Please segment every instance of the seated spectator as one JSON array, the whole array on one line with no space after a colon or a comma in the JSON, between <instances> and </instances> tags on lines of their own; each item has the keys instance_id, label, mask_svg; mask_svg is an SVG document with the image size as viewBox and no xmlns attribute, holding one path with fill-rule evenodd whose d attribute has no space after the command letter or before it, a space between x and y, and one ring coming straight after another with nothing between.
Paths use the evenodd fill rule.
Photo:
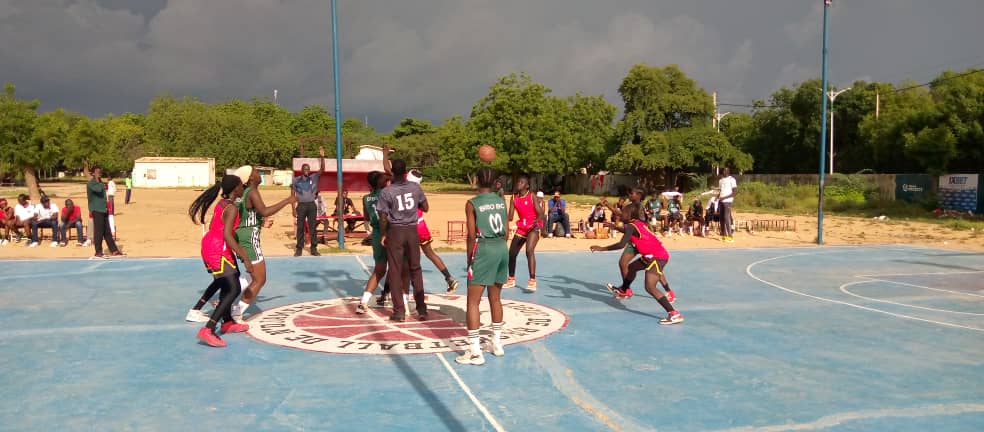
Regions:
<instances>
[{"instance_id":1,"label":"seated spectator","mask_svg":"<svg viewBox=\"0 0 984 432\"><path fill-rule=\"evenodd\" d=\"M38 228L50 228L52 233L52 240L49 247L58 247L60 237L59 216L59 209L56 204L51 203L50 198L44 194L41 198L41 204L36 207L38 218L32 223L32 234L37 242L37 234Z\"/></svg>"},{"instance_id":2,"label":"seated spectator","mask_svg":"<svg viewBox=\"0 0 984 432\"><path fill-rule=\"evenodd\" d=\"M703 213L704 209L699 197L695 197L691 205L688 210L686 217L688 232L690 235L694 235L694 223L696 223L697 231L698 235L703 235L703 230L704 220Z\"/></svg>"},{"instance_id":3,"label":"seated spectator","mask_svg":"<svg viewBox=\"0 0 984 432\"><path fill-rule=\"evenodd\" d=\"M30 204L30 198L25 194L18 195L18 203L14 208L15 222L14 229L17 236L15 241L20 242L23 236L30 232L31 237L27 247L34 247L38 246L37 233L32 227L38 216L35 207Z\"/></svg>"},{"instance_id":4,"label":"seated spectator","mask_svg":"<svg viewBox=\"0 0 984 432\"><path fill-rule=\"evenodd\" d=\"M665 198L667 213L665 231L669 234L673 233L673 228L676 227L678 234L682 234L682 225L684 217L682 210L682 195L675 186L661 195Z\"/></svg>"},{"instance_id":5,"label":"seated spectator","mask_svg":"<svg viewBox=\"0 0 984 432\"><path fill-rule=\"evenodd\" d=\"M554 237L555 228L555 223L560 223L564 231L565 237L570 238L572 237L570 226L569 214L567 213L566 200L562 199L559 191L554 193L553 198L548 201L548 222L547 227L548 237Z\"/></svg>"},{"instance_id":6,"label":"seated spectator","mask_svg":"<svg viewBox=\"0 0 984 432\"><path fill-rule=\"evenodd\" d=\"M82 211L80 207L74 205L72 199L67 199L64 206L61 211L61 246L66 246L68 240L67 231L74 227L76 230L76 236L77 246L84 246L87 244L83 242L83 230Z\"/></svg>"},{"instance_id":7,"label":"seated spectator","mask_svg":"<svg viewBox=\"0 0 984 432\"><path fill-rule=\"evenodd\" d=\"M662 212L665 206L664 201L659 192L654 192L651 199L648 200L645 204L645 209L646 215L651 226L658 229L661 229L666 226L663 213Z\"/></svg>"},{"instance_id":8,"label":"seated spectator","mask_svg":"<svg viewBox=\"0 0 984 432\"><path fill-rule=\"evenodd\" d=\"M597 203L589 215L588 220L588 224L602 223L606 222L606 216L605 209L602 203Z\"/></svg>"},{"instance_id":9,"label":"seated spectator","mask_svg":"<svg viewBox=\"0 0 984 432\"><path fill-rule=\"evenodd\" d=\"M6 198L0 198L0 227L4 232L2 237L0 237L0 245L4 245L8 244L11 236L11 231L14 227L16 220L14 216L14 209L8 205Z\"/></svg>"},{"instance_id":10,"label":"seated spectator","mask_svg":"<svg viewBox=\"0 0 984 432\"><path fill-rule=\"evenodd\" d=\"M342 207L342 213L346 218L345 222L346 226L345 230L348 232L354 231L355 225L358 221L358 218L348 218L348 216L362 216L357 210L352 200L348 196L348 190L343 190L341 195L336 199L336 206L333 212L333 216L337 216L339 208Z\"/></svg>"}]
</instances>

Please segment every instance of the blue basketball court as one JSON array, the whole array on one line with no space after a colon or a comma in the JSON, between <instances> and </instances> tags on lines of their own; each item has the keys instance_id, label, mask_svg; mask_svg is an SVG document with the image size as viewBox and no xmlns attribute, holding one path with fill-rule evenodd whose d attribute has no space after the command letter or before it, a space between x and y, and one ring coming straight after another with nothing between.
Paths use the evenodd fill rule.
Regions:
<instances>
[{"instance_id":1,"label":"blue basketball court","mask_svg":"<svg viewBox=\"0 0 984 432\"><path fill-rule=\"evenodd\" d=\"M654 430L689 431L802 430L847 431L984 431L984 255L904 246L675 251L666 271L686 322L671 327L656 324L666 313L642 290L642 277L635 280L635 297L617 302L603 284L616 281L618 253L538 253L538 291L504 290L506 300L537 304L563 313L567 324L554 333L507 346L504 358L487 354L484 366L456 365L454 352L390 355L332 354L270 344L244 334L226 335L227 349L201 345L194 336L201 324L184 322L184 316L210 280L198 259L134 259L102 261L4 261L0 267L0 398L0 430L190 431L195 430L279 431L366 430L451 431L631 431ZM253 314L306 302L335 302L362 293L371 256L336 256L268 259L269 280L252 310ZM425 283L432 298L445 291L442 276L425 260ZM464 254L443 254L450 268L462 274ZM527 279L525 257L520 257L517 280ZM452 320L461 313L448 306L445 315ZM362 319L383 321L383 310Z\"/></svg>"}]
</instances>

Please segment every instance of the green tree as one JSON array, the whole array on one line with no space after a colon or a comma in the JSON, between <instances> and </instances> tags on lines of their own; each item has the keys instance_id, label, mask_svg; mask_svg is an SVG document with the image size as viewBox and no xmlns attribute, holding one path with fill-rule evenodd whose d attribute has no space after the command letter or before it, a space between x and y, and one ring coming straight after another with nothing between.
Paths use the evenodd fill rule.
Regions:
<instances>
[{"instance_id":1,"label":"green tree","mask_svg":"<svg viewBox=\"0 0 984 432\"><path fill-rule=\"evenodd\" d=\"M528 74L520 73L500 77L490 88L489 94L481 98L473 107L467 127L477 142L490 144L497 149L497 157L491 164L499 170L512 173L531 172L558 174L570 173L585 166L589 161L601 159L610 130L614 109L599 97L588 97L577 95L571 98L559 98L551 96L551 90L544 85L533 81ZM477 158L476 149L468 149L466 157Z\"/></svg>"},{"instance_id":2,"label":"green tree","mask_svg":"<svg viewBox=\"0 0 984 432\"><path fill-rule=\"evenodd\" d=\"M622 143L641 143L649 133L660 131L668 131L675 128L708 124L713 111L713 100L707 92L697 86L696 82L688 76L675 65L670 65L662 68L639 64L632 67L620 85L618 90L624 102L624 113L616 131Z\"/></svg>"},{"instance_id":3,"label":"green tree","mask_svg":"<svg viewBox=\"0 0 984 432\"><path fill-rule=\"evenodd\" d=\"M54 144L48 145L42 140L35 139L34 132L37 115L36 110L40 104L38 100L26 101L17 99L14 85L9 83L4 86L4 91L0 96L0 152L5 163L23 172L25 181L32 199L36 200L40 198L40 190L37 177L36 169L56 163L60 149Z\"/></svg>"},{"instance_id":4,"label":"green tree","mask_svg":"<svg viewBox=\"0 0 984 432\"><path fill-rule=\"evenodd\" d=\"M944 174L950 161L958 154L957 147L957 139L949 127L944 124L933 128L924 128L917 133L905 133L904 137L906 154L920 161L929 174L936 175Z\"/></svg>"},{"instance_id":5,"label":"green tree","mask_svg":"<svg viewBox=\"0 0 984 432\"><path fill-rule=\"evenodd\" d=\"M144 116L140 114L126 113L118 116L110 115L94 121L96 128L102 131L107 141L107 151L98 159L98 163L102 164L104 169L119 173L131 171L135 160L147 154L146 144L144 140Z\"/></svg>"},{"instance_id":6,"label":"green tree","mask_svg":"<svg viewBox=\"0 0 984 432\"><path fill-rule=\"evenodd\" d=\"M64 148L63 155L63 162L66 166L75 170L80 170L84 173L88 173L92 165L96 163L102 164L109 159L108 137L104 134L104 129L98 127L85 116L77 116L70 121L61 121L70 128ZM107 167L103 167L107 173L113 171Z\"/></svg>"},{"instance_id":7,"label":"green tree","mask_svg":"<svg viewBox=\"0 0 984 432\"><path fill-rule=\"evenodd\" d=\"M405 136L429 134L435 132L435 127L427 120L408 118L403 119L391 134L393 138L400 138Z\"/></svg>"},{"instance_id":8,"label":"green tree","mask_svg":"<svg viewBox=\"0 0 984 432\"><path fill-rule=\"evenodd\" d=\"M437 128L434 137L437 142L439 159L436 165L428 171L441 179L466 180L474 185L474 173L480 165L477 155L477 150L479 146L479 141L465 124L460 116L454 116L445 120L443 124Z\"/></svg>"}]
</instances>

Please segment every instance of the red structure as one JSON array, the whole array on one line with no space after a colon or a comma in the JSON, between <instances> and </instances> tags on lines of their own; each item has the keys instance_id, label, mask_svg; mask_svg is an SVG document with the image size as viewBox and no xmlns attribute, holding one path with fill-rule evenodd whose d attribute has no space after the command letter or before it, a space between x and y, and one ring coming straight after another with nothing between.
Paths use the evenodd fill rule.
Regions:
<instances>
[{"instance_id":1,"label":"red structure","mask_svg":"<svg viewBox=\"0 0 984 432\"><path fill-rule=\"evenodd\" d=\"M383 171L382 160L368 160L342 159L343 188L351 192L369 193L371 189L366 178L367 174L372 171ZM325 158L325 170L321 175L318 187L320 192L337 192L337 161L333 158ZM319 158L294 158L292 168L295 177L301 175L301 166L306 163L311 167L312 171L316 171L319 166Z\"/></svg>"}]
</instances>

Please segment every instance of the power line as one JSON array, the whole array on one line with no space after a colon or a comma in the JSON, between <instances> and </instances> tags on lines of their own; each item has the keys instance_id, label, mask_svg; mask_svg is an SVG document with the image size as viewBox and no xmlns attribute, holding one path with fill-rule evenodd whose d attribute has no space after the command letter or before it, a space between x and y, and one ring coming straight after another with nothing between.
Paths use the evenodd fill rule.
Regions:
<instances>
[{"instance_id":1,"label":"power line","mask_svg":"<svg viewBox=\"0 0 984 432\"><path fill-rule=\"evenodd\" d=\"M984 69L976 69L971 71L956 75L944 78L939 79L935 79L926 83L919 84L915 85L894 90L895 93L916 88L922 87L926 87L948 81L958 78L978 73L984 72Z\"/></svg>"}]
</instances>

